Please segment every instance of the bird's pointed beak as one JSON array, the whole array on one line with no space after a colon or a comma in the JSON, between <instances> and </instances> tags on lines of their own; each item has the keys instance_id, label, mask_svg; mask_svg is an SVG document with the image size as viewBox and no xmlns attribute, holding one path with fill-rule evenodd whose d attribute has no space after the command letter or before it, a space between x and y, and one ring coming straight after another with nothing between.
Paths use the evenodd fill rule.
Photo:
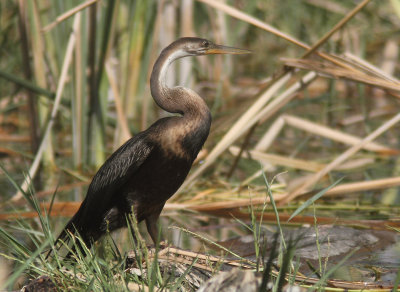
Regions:
<instances>
[{"instance_id":1,"label":"bird's pointed beak","mask_svg":"<svg viewBox=\"0 0 400 292\"><path fill-rule=\"evenodd\" d=\"M253 52L245 49L243 49L237 48L219 45L214 45L208 49L205 53L206 54L248 54Z\"/></svg>"}]
</instances>

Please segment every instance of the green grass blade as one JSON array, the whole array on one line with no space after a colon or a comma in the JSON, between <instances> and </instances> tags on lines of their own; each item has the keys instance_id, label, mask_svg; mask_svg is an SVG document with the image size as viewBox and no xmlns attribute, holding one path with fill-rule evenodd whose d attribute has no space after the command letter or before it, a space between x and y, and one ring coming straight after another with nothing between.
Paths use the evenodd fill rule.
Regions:
<instances>
[{"instance_id":1,"label":"green grass blade","mask_svg":"<svg viewBox=\"0 0 400 292\"><path fill-rule=\"evenodd\" d=\"M319 285L323 285L329 277L331 275L339 268L355 253L361 248L357 247L354 249L349 253L327 272L322 276L320 280L307 290L310 291L316 291L313 288L319 287Z\"/></svg>"},{"instance_id":2,"label":"green grass blade","mask_svg":"<svg viewBox=\"0 0 400 292\"><path fill-rule=\"evenodd\" d=\"M25 257L29 257L30 250L25 246L18 241L18 240L5 230L4 229L0 227L0 237L2 241L3 244L8 246L12 248L14 252L15 253L20 255L21 256Z\"/></svg>"},{"instance_id":3,"label":"green grass blade","mask_svg":"<svg viewBox=\"0 0 400 292\"><path fill-rule=\"evenodd\" d=\"M398 291L398 289L397 289L400 283L400 267L399 270L398 270L396 278L394 282L392 291Z\"/></svg>"},{"instance_id":4,"label":"green grass blade","mask_svg":"<svg viewBox=\"0 0 400 292\"><path fill-rule=\"evenodd\" d=\"M343 178L341 178L328 187L322 190L308 200L297 209L296 209L287 221L288 222L293 218L303 211L303 210L307 208L317 200L321 197L328 191L338 184L338 183L342 181Z\"/></svg>"},{"instance_id":5,"label":"green grass blade","mask_svg":"<svg viewBox=\"0 0 400 292\"><path fill-rule=\"evenodd\" d=\"M3 287L0 287L1 288L7 287L11 285L19 278L21 274L31 266L33 262L42 252L48 244L50 242L46 241L40 247L27 258L23 265L13 272L13 273L5 282Z\"/></svg>"},{"instance_id":6,"label":"green grass blade","mask_svg":"<svg viewBox=\"0 0 400 292\"><path fill-rule=\"evenodd\" d=\"M273 208L276 218L278 227L281 237L282 243L285 249L286 249L286 245L284 237L282 228L280 222L279 214L273 197L272 192L264 171L263 168L264 167L260 164L261 169L264 180L264 182L267 188L267 193L270 199L271 204Z\"/></svg>"},{"instance_id":7,"label":"green grass blade","mask_svg":"<svg viewBox=\"0 0 400 292\"><path fill-rule=\"evenodd\" d=\"M38 86L33 83L21 78L14 75L8 73L0 69L0 77L12 82L32 92L46 97L52 100L55 98L55 93Z\"/></svg>"},{"instance_id":8,"label":"green grass blade","mask_svg":"<svg viewBox=\"0 0 400 292\"><path fill-rule=\"evenodd\" d=\"M275 259L277 255L277 247L278 237L278 233L275 233L274 236L273 242L271 247L269 257L267 261L266 265L263 272L262 281L259 291L267 291L267 286L269 282L270 278L270 275L272 270L273 262Z\"/></svg>"}]
</instances>

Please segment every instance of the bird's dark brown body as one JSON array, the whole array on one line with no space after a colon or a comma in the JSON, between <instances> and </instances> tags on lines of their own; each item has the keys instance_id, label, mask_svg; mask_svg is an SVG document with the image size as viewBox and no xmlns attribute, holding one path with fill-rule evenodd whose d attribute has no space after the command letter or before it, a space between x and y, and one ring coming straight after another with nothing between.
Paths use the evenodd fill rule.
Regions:
<instances>
[{"instance_id":1,"label":"bird's dark brown body","mask_svg":"<svg viewBox=\"0 0 400 292\"><path fill-rule=\"evenodd\" d=\"M171 122L178 117L173 117L160 120L145 131L138 134L123 145L108 159L95 176L89 188L87 196L78 212L71 220L87 245L96 240L108 230L112 231L126 225L126 214L134 210L138 223L146 219L150 235L156 240L157 229L152 231L166 201L172 196L181 185L186 177L197 154L207 137L207 133L200 137L198 145L183 143L184 151L193 154L182 157L173 153L163 150L158 137L163 133L162 129L165 123ZM113 177L114 184L109 184L108 177ZM142 162L138 161L132 162L137 156ZM209 126L205 125L205 131L208 132ZM101 191L101 196L96 195Z\"/></svg>"},{"instance_id":2,"label":"bird's dark brown body","mask_svg":"<svg viewBox=\"0 0 400 292\"><path fill-rule=\"evenodd\" d=\"M56 240L68 240L67 231L74 233L78 231L86 245L90 245L108 231L112 231L126 225L126 215L133 210L138 222L145 220L148 231L155 243L158 231L156 223L166 201L174 194L184 181L190 169L193 162L208 136L211 123L211 116L208 108L204 101L192 90L182 87L167 88L165 81L168 66L175 60L182 57L208 54L229 53L247 53L248 51L215 45L206 40L197 38L183 38L176 41L163 50L154 66L150 82L151 91L154 99L159 106L168 112L181 114L177 116L160 119L146 130L134 136L111 155L95 175L89 187L86 197L77 213L69 222Z\"/></svg>"}]
</instances>

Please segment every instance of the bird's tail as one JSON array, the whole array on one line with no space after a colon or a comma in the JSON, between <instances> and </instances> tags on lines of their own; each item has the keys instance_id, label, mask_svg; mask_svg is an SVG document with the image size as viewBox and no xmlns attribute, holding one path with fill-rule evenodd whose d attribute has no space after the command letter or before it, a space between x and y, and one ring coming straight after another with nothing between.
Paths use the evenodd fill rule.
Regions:
<instances>
[{"instance_id":1,"label":"bird's tail","mask_svg":"<svg viewBox=\"0 0 400 292\"><path fill-rule=\"evenodd\" d=\"M83 252L91 247L92 243L89 236L88 237L89 232L80 224L80 214L79 210L75 215L66 225L57 238L54 242L54 247L47 253L46 258L48 258L53 252L57 252L59 256L66 258L71 257L73 253L77 252L78 248L82 252Z\"/></svg>"}]
</instances>

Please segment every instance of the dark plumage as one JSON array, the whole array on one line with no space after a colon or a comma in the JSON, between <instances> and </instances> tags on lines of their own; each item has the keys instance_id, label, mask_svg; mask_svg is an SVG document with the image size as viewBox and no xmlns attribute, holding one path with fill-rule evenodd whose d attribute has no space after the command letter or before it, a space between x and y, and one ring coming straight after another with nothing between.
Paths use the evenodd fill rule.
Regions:
<instances>
[{"instance_id":1,"label":"dark plumage","mask_svg":"<svg viewBox=\"0 0 400 292\"><path fill-rule=\"evenodd\" d=\"M208 136L211 123L211 116L208 108L203 99L192 90L182 87L167 88L165 81L168 66L176 59L187 56L227 53L236 54L246 53L249 51L215 45L209 41L198 38L181 38L170 45L162 51L154 66L150 82L151 92L154 99L161 108L171 113L177 113L181 115L164 118L157 121L146 130L136 135L130 139L111 155L98 171L91 182L86 197L77 212L68 223L55 242L68 240L68 231L73 233L77 230L88 248L108 230L111 231L126 226L126 215L133 210L138 222L145 220L149 234L155 243L158 231L156 223L165 203L177 190L181 186L189 171L193 162Z\"/></svg>"}]
</instances>

